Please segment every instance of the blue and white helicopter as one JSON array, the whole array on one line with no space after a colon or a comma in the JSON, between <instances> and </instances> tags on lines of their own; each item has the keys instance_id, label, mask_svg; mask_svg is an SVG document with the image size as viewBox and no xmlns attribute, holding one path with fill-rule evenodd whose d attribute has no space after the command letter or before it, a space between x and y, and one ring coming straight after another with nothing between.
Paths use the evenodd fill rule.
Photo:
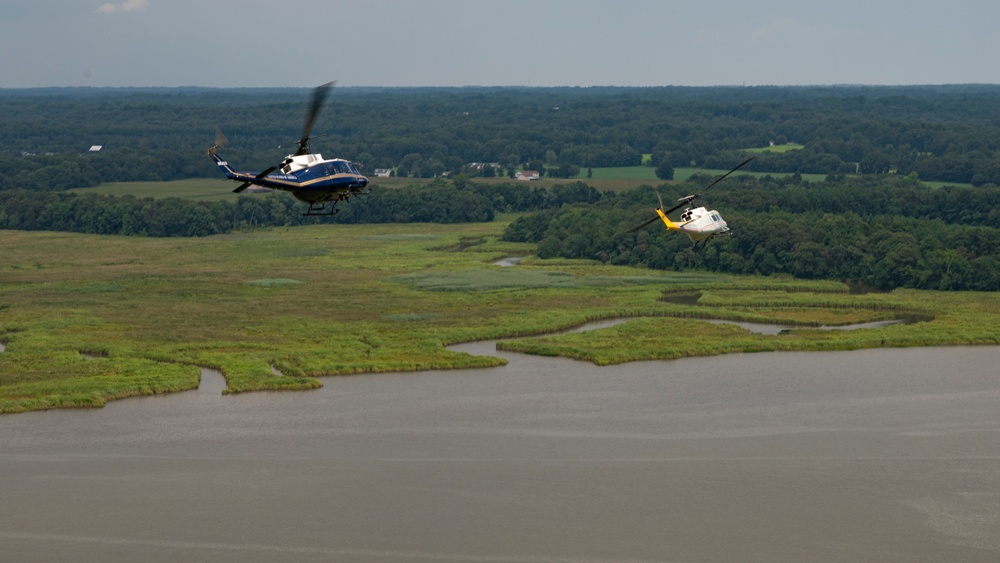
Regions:
<instances>
[{"instance_id":1,"label":"blue and white helicopter","mask_svg":"<svg viewBox=\"0 0 1000 563\"><path fill-rule=\"evenodd\" d=\"M228 143L221 131L217 131L215 145L208 149L208 157L216 163L229 179L242 184L232 191L240 193L252 185L291 192L296 198L310 205L305 215L333 215L337 213L337 204L354 196L368 194L368 178L362 175L355 164L343 159L324 159L321 154L310 153L308 144L314 123L333 82L317 87L314 91L312 104L306 120L302 137L297 143L299 148L294 154L289 155L279 164L258 173L236 172L216 151Z\"/></svg>"}]
</instances>

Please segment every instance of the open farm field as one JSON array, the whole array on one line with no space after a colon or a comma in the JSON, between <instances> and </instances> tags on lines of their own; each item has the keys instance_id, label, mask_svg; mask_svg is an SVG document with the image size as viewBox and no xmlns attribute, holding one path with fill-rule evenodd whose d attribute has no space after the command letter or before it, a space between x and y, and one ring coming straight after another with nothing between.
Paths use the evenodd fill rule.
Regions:
<instances>
[{"instance_id":1,"label":"open farm field","mask_svg":"<svg viewBox=\"0 0 1000 563\"><path fill-rule=\"evenodd\" d=\"M152 198L159 199L171 197L183 199L207 201L234 200L241 195L232 192L237 184L223 177L213 177L159 182L155 181L143 182L119 182L102 184L94 187L70 189L66 191L79 194L93 194L117 196L131 196L139 198ZM372 178L372 188L397 188L414 185L423 185L429 183L434 179L394 178ZM244 192L244 195L253 196L253 192Z\"/></svg>"},{"instance_id":2,"label":"open farm field","mask_svg":"<svg viewBox=\"0 0 1000 563\"><path fill-rule=\"evenodd\" d=\"M666 183L655 177L655 168L646 166L591 168L591 178L587 177L588 170L584 167L576 178L568 179L543 178L537 181L530 182L530 186L549 187L559 184L581 181L601 191L624 191L637 188L644 185L655 186ZM679 183L687 180L695 174L704 174L710 176L720 176L730 171L725 169L710 169L691 167L683 167L674 169L674 179L668 183ZM433 179L409 178L372 178L373 185L391 188L430 183ZM791 173L766 173L741 170L737 175L748 175L759 178L769 176L777 178L794 175ZM966 183L921 181L925 185L932 187L955 186L964 187L972 187ZM812 183L826 181L826 174L807 174L800 174L803 181ZM509 178L474 178L475 183L507 183L513 181ZM785 151L790 150L788 145L782 145ZM770 149L758 149L764 151Z\"/></svg>"},{"instance_id":3,"label":"open farm field","mask_svg":"<svg viewBox=\"0 0 1000 563\"><path fill-rule=\"evenodd\" d=\"M715 177L720 176L728 172L728 170L716 169L688 168L679 168L675 170L674 180L679 182L684 181L696 174L704 174ZM755 177L760 177L771 176L777 178L794 175L791 173L770 173L752 172L741 170L734 175L749 175ZM801 174L802 179L807 182L819 182L825 180L826 176L821 174Z\"/></svg>"},{"instance_id":4,"label":"open farm field","mask_svg":"<svg viewBox=\"0 0 1000 563\"><path fill-rule=\"evenodd\" d=\"M164 182L129 182L109 183L89 188L78 188L67 191L80 194L95 194L121 196L129 195L139 198L151 197L157 199L171 197L184 199L208 201L231 200L239 196L231 191L236 184L221 178L197 178ZM622 192L644 186L656 186L666 183L681 183L696 174L719 176L729 171L720 169L676 168L673 181L664 182L656 178L654 168L642 166L613 168L594 168L592 178L587 178L585 169L577 178L569 179L544 178L538 181L524 182L532 187L545 187L582 181L600 191ZM425 185L435 180L431 178L371 178L373 189L390 189ZM514 182L509 178L475 178L473 182L487 184L498 184ZM807 182L822 182L826 176L817 174L802 174L802 179ZM972 186L969 184L959 184L944 182L922 182L931 187L954 186ZM771 174L742 171L738 173L759 177L767 176L780 177L792 174Z\"/></svg>"},{"instance_id":5,"label":"open farm field","mask_svg":"<svg viewBox=\"0 0 1000 563\"><path fill-rule=\"evenodd\" d=\"M185 199L211 201L236 199L239 195L231 192L237 185L224 179L212 178L193 179L163 182L132 182L110 183L88 188L78 188L67 191L79 194L95 194L119 196L130 195L139 198L149 197L158 199L170 197ZM654 177L650 168L651 179L646 179L640 176L618 175L615 168L607 168L603 178L554 179L548 178L530 182L517 182L534 187L545 187L582 181L601 191L624 191L644 185L656 185L663 183ZM432 178L422 178L374 177L370 179L372 189L396 189L411 186L421 186L437 180ZM501 184L515 182L509 178L474 178L475 183L490 184Z\"/></svg>"},{"instance_id":6,"label":"open farm field","mask_svg":"<svg viewBox=\"0 0 1000 563\"><path fill-rule=\"evenodd\" d=\"M769 146L767 147L762 147L743 149L746 152L758 154L769 152L778 153L783 153L804 148L804 146L800 144L790 143Z\"/></svg>"},{"instance_id":7,"label":"open farm field","mask_svg":"<svg viewBox=\"0 0 1000 563\"><path fill-rule=\"evenodd\" d=\"M997 294L902 291L853 295L840 283L612 267L589 261L535 259L532 245L499 241L504 222L484 224L328 225L275 229L199 238L146 238L0 230L0 345L0 413L63 407L97 407L112 399L196 388L201 366L222 370L230 392L316 388L322 376L497 366L504 360L449 351L447 345L475 340L520 337L501 345L533 353L563 355L602 364L697 355L776 350L836 350L888 346L1000 344L1000 298ZM778 335L754 334L735 326L712 324L709 319L781 323L799 327ZM924 322L850 331L821 330L813 327L914 317ZM540 336L595 320L636 317L615 326L586 333ZM510 256L530 256L513 268L493 264Z\"/></svg>"},{"instance_id":8,"label":"open farm field","mask_svg":"<svg viewBox=\"0 0 1000 563\"><path fill-rule=\"evenodd\" d=\"M108 183L89 188L77 188L68 191L80 194L94 194L120 196L129 195L139 198L151 197L156 199L172 197L195 200L211 201L235 199L238 195L232 192L236 184L223 178L195 178L191 179L162 182L124 182Z\"/></svg>"},{"instance_id":9,"label":"open farm field","mask_svg":"<svg viewBox=\"0 0 1000 563\"><path fill-rule=\"evenodd\" d=\"M629 167L591 168L592 179L598 180L603 179L620 179L643 180L649 183L657 183L662 182L655 176L655 168L648 166L633 166ZM587 176L588 170L582 169L578 179L588 180Z\"/></svg>"},{"instance_id":10,"label":"open farm field","mask_svg":"<svg viewBox=\"0 0 1000 563\"><path fill-rule=\"evenodd\" d=\"M665 183L681 183L696 174L705 174L711 176L720 176L729 170L696 168L675 168L674 180L665 182L655 177L655 168L646 166L623 167L591 168L591 178L587 177L588 169L582 168L578 177L567 179L545 178L529 182L517 182L536 187L551 187L555 185L577 182L583 182L600 191L625 191L644 186L655 186ZM434 180L432 179L410 178L371 178L373 187L395 188L413 185L424 185ZM484 178L477 177L472 180L477 183L490 184L510 183L515 181L506 177ZM817 182L825 180L825 175L813 174L805 174L801 177L808 182ZM777 177L793 175L791 174L772 174L741 171L739 173L758 177L769 176Z\"/></svg>"},{"instance_id":11,"label":"open farm field","mask_svg":"<svg viewBox=\"0 0 1000 563\"><path fill-rule=\"evenodd\" d=\"M642 185L656 186L665 182L655 177L655 169L651 167L637 166L636 167L596 168L592 170L593 178L586 178L586 170L575 181L583 181L600 190L622 191L636 188ZM674 179L668 183L677 183L685 181L695 174L703 174L711 176L721 176L729 170L696 168L676 168L674 172ZM759 177L769 176L776 177L790 176L793 174L775 174L741 171L737 174ZM817 182L825 180L826 175L814 174L802 174L802 179L807 182Z\"/></svg>"},{"instance_id":12,"label":"open farm field","mask_svg":"<svg viewBox=\"0 0 1000 563\"><path fill-rule=\"evenodd\" d=\"M664 182L655 177L655 168L644 166L628 167L596 168L592 169L592 178L586 178L587 171L583 170L576 180L583 181L600 189L600 182L617 181L620 183L611 189L630 189L644 185L657 185ZM710 169L689 167L675 168L672 183L685 181L695 174L705 174L711 176L720 176L730 171L721 169ZM774 174L751 172L741 170L737 173L741 175L745 174L757 177L770 176L776 177L791 176L791 173L783 174ZM801 176L805 181L814 182L825 180L825 175L815 174L805 174Z\"/></svg>"}]
</instances>

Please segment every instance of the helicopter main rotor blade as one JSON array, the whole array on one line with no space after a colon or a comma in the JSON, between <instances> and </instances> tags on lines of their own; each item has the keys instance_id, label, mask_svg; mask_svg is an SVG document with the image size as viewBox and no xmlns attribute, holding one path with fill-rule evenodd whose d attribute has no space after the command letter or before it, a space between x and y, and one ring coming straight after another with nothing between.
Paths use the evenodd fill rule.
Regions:
<instances>
[{"instance_id":1,"label":"helicopter main rotor blade","mask_svg":"<svg viewBox=\"0 0 1000 563\"><path fill-rule=\"evenodd\" d=\"M724 179L756 158L757 157L750 157L739 164L732 169L728 172L720 177L704 188L703 187L702 192L706 191L723 180ZM702 194L698 194L694 197L700 196Z\"/></svg>"},{"instance_id":2,"label":"helicopter main rotor blade","mask_svg":"<svg viewBox=\"0 0 1000 563\"><path fill-rule=\"evenodd\" d=\"M336 82L329 82L318 87L314 90L312 103L304 126L302 138L298 141L299 149L296 153L296 155L308 154L309 151L308 144L311 132L316 118L320 110L329 91Z\"/></svg>"},{"instance_id":3,"label":"helicopter main rotor blade","mask_svg":"<svg viewBox=\"0 0 1000 563\"><path fill-rule=\"evenodd\" d=\"M742 162L732 169L712 182L698 193L679 198L679 203L668 210L663 211L668 214L686 205L688 205L695 199L701 196L706 191L723 180L724 179L756 158L757 157L750 157Z\"/></svg>"},{"instance_id":4,"label":"helicopter main rotor blade","mask_svg":"<svg viewBox=\"0 0 1000 563\"><path fill-rule=\"evenodd\" d=\"M649 225L659 219L659 215L657 215L639 225L632 228L628 231L630 233L635 232Z\"/></svg>"}]
</instances>

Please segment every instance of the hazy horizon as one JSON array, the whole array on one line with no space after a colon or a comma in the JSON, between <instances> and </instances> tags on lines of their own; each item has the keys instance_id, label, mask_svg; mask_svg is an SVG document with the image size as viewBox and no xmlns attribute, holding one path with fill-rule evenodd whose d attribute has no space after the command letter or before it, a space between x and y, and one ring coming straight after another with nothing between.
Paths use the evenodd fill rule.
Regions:
<instances>
[{"instance_id":1,"label":"hazy horizon","mask_svg":"<svg viewBox=\"0 0 1000 563\"><path fill-rule=\"evenodd\" d=\"M105 87L303 88L337 79L339 87L412 87L881 86L1000 84L1000 68L991 63L992 54L1000 51L1000 38L992 28L1000 13L1000 3L983 0L870 2L858 0L818 4L781 0L761 0L750 5L730 0L506 0L346 1L302 0L292 5L272 0L8 0L0 10L0 88Z\"/></svg>"}]
</instances>

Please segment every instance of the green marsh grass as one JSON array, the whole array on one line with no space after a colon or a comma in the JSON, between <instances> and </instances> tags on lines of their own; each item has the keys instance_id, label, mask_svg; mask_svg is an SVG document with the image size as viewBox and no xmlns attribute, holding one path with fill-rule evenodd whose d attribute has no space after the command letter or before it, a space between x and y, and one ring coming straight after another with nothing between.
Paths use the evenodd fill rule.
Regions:
<instances>
[{"instance_id":1,"label":"green marsh grass","mask_svg":"<svg viewBox=\"0 0 1000 563\"><path fill-rule=\"evenodd\" d=\"M256 287L269 288L276 288L296 286L305 283L298 280L286 278L277 278L275 279L260 279L245 281L245 285Z\"/></svg>"},{"instance_id":2,"label":"green marsh grass","mask_svg":"<svg viewBox=\"0 0 1000 563\"><path fill-rule=\"evenodd\" d=\"M696 304L671 303L672 310L664 316L637 319L600 330L499 342L497 348L540 355L563 356L605 365L644 360L668 360L682 357L769 351L827 351L885 347L1000 344L1000 330L996 323L1000 316L1000 298L996 294L925 292L906 290L861 296L842 294L749 290L703 291ZM779 335L756 334L735 325L716 325L707 319L717 319L786 325L793 327ZM921 321L845 331L825 330L816 327L858 324L913 317Z\"/></svg>"},{"instance_id":3,"label":"green marsh grass","mask_svg":"<svg viewBox=\"0 0 1000 563\"><path fill-rule=\"evenodd\" d=\"M486 339L506 339L499 346L540 354L556 354L606 364L645 359L767 350L833 350L880 346L920 346L940 344L996 344L1000 338L1000 302L995 294L902 291L852 296L844 284L779 278L726 276L704 272L666 272L611 266L584 260L539 260L530 245L500 241L505 222L465 225L323 225L253 231L201 238L164 239L43 232L0 231L0 343L0 412L69 407L99 407L109 400L197 388L200 367L219 369L227 379L226 394L263 390L306 390L322 386L321 377L353 374L501 366L503 359L448 351L447 345ZM915 313L933 321L850 332L818 330L810 327L882 320ZM797 327L779 336L753 335L737 327L708 323L712 318L788 324ZM590 321L629 317L624 324L586 333L546 336ZM526 257L517 267L495 267L494 262L510 256Z\"/></svg>"}]
</instances>

